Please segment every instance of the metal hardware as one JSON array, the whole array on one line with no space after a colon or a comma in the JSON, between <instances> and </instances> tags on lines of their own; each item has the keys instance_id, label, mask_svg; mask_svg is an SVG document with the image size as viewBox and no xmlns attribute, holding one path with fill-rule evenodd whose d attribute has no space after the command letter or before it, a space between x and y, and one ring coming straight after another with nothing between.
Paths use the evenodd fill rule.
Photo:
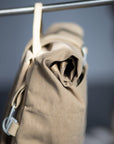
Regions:
<instances>
[{"instance_id":1,"label":"metal hardware","mask_svg":"<svg viewBox=\"0 0 114 144\"><path fill-rule=\"evenodd\" d=\"M59 10L74 9L80 8L91 7L96 6L107 5L114 4L114 0L91 0L91 1L89 0L87 1L79 1L67 2L61 3L49 4L43 5L42 10L45 11L55 11ZM24 8L18 8L10 9L0 10L0 16L9 15L18 14L22 14L33 13L34 11L34 7L26 7Z\"/></svg>"},{"instance_id":2,"label":"metal hardware","mask_svg":"<svg viewBox=\"0 0 114 144\"><path fill-rule=\"evenodd\" d=\"M87 50L86 46L82 46L83 59L83 65L84 67L87 59Z\"/></svg>"},{"instance_id":3,"label":"metal hardware","mask_svg":"<svg viewBox=\"0 0 114 144\"><path fill-rule=\"evenodd\" d=\"M16 123L17 123L17 120L13 117L15 110L15 105L14 105L11 110L9 116L4 119L2 124L2 128L4 132L8 135L10 135L8 132L8 131L11 126L13 122Z\"/></svg>"}]
</instances>

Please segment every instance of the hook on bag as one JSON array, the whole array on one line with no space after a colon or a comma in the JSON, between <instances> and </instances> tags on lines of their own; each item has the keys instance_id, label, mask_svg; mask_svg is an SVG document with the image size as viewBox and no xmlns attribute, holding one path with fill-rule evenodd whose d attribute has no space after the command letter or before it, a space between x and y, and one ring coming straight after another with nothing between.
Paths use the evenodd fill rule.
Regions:
<instances>
[{"instance_id":1,"label":"hook on bag","mask_svg":"<svg viewBox=\"0 0 114 144\"><path fill-rule=\"evenodd\" d=\"M8 132L12 124L13 123L17 124L18 123L16 119L13 117L15 112L15 106L14 104L10 112L9 116L4 119L2 125L3 131L8 135L10 135Z\"/></svg>"},{"instance_id":2,"label":"hook on bag","mask_svg":"<svg viewBox=\"0 0 114 144\"><path fill-rule=\"evenodd\" d=\"M10 135L15 136L17 130L19 126L18 122L14 117L16 110L20 104L21 102L23 93L25 89L25 83L23 83L21 87L19 89L14 96L11 104L12 106L9 116L4 118L2 125L2 128L5 133L9 136Z\"/></svg>"},{"instance_id":3,"label":"hook on bag","mask_svg":"<svg viewBox=\"0 0 114 144\"><path fill-rule=\"evenodd\" d=\"M82 48L83 60L83 66L85 66L87 58L87 47L83 45Z\"/></svg>"}]
</instances>

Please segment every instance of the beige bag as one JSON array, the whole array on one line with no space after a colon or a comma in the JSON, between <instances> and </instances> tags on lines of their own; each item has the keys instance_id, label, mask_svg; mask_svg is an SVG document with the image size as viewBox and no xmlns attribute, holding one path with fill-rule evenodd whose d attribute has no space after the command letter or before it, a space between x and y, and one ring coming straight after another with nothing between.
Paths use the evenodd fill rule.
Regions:
<instances>
[{"instance_id":1,"label":"beige bag","mask_svg":"<svg viewBox=\"0 0 114 144\"><path fill-rule=\"evenodd\" d=\"M82 144L84 136L85 131L86 117L86 107L87 103L86 98L86 81L87 65L85 60L87 49L83 45L83 31L81 27L75 24L71 23L58 23L54 24L50 27L45 35L40 36L40 31L42 15L42 3L36 3L35 6L34 16L33 31L33 39L28 44L24 52L20 68L9 98L8 104L2 125L3 130L0 134L0 144Z\"/></svg>"}]
</instances>

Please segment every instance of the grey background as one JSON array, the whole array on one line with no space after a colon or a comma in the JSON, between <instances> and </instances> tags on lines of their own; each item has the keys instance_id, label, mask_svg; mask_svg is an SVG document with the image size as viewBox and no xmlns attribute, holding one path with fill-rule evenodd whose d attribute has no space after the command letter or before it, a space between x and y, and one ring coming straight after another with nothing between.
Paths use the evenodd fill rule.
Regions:
<instances>
[{"instance_id":1,"label":"grey background","mask_svg":"<svg viewBox=\"0 0 114 144\"><path fill-rule=\"evenodd\" d=\"M102 7L97 7L78 9L69 10L43 13L43 31L45 32L48 27L53 23L58 22L73 22L78 24L84 28L85 34L84 40L85 44L88 48L88 65L89 63L88 75L88 127L91 127L101 125L105 126L110 127L111 115L112 108L114 104L114 95L113 97L114 89L114 31L114 10L112 6L100 6ZM19 66L20 60L25 46L32 36L32 32L33 16L32 14L27 14L25 15L20 15L8 16L0 17L0 119L1 119L7 99L7 96L12 85L17 71ZM15 0L0 0L0 9L20 7L33 6L36 1L32 0L19 0L21 1ZM53 1L51 0L45 1L47 0L43 0L39 1L45 4L50 3L61 2L61 0L57 0ZM67 2L68 0L64 0Z\"/></svg>"}]
</instances>

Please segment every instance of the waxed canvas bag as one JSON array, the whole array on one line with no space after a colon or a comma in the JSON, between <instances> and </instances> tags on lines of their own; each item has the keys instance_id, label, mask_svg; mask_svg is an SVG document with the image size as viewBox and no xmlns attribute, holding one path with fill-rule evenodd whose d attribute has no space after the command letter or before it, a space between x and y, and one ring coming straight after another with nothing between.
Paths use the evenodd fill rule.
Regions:
<instances>
[{"instance_id":1,"label":"waxed canvas bag","mask_svg":"<svg viewBox=\"0 0 114 144\"><path fill-rule=\"evenodd\" d=\"M42 12L42 3L36 3L34 12L33 33L33 37L31 41L27 45L23 54L21 64L15 81L11 92L9 96L8 104L6 110L3 121L2 125L2 129L0 133L0 144L82 144L84 139L86 123L87 92L87 82L86 78L87 72L87 64L85 60L86 56L87 50L83 42L83 32L82 28L78 25L73 23L55 23L49 28L45 34L40 33L41 28Z\"/></svg>"}]
</instances>

